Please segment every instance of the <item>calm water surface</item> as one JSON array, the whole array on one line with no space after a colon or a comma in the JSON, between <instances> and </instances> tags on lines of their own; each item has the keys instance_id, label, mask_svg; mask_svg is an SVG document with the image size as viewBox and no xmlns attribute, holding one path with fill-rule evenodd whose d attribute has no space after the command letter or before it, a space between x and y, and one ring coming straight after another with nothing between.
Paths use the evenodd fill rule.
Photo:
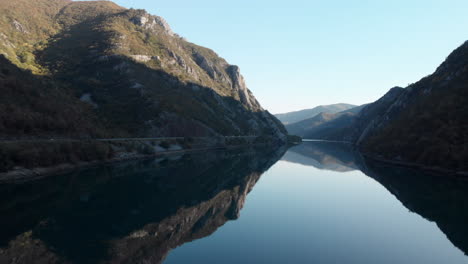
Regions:
<instances>
[{"instance_id":1,"label":"calm water surface","mask_svg":"<svg viewBox=\"0 0 468 264\"><path fill-rule=\"evenodd\" d=\"M21 184L0 184L0 232L0 263L170 263L468 263L468 182L429 175L412 170L388 166L365 160L347 145L327 142L306 142L290 149L253 149L224 152L214 152L108 166Z\"/></svg>"}]
</instances>

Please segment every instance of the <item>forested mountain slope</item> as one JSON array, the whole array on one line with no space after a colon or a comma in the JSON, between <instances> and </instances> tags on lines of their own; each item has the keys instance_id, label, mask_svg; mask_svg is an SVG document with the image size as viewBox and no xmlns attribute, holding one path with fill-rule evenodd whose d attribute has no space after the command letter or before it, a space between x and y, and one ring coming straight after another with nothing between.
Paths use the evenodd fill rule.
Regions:
<instances>
[{"instance_id":1,"label":"forested mountain slope","mask_svg":"<svg viewBox=\"0 0 468 264\"><path fill-rule=\"evenodd\" d=\"M143 10L125 9L109 1L27 0L8 1L0 0L0 52L8 61L2 60L2 67L6 70L0 76L2 95L0 119L1 137L68 136L133 136L137 137L178 136L265 135L284 140L286 131L277 119L263 109L247 87L238 67L228 63L212 51L189 42L174 33L164 19L149 14ZM50 124L49 120L56 120L58 125Z\"/></svg>"},{"instance_id":2,"label":"forested mountain slope","mask_svg":"<svg viewBox=\"0 0 468 264\"><path fill-rule=\"evenodd\" d=\"M405 162L417 163L425 166L447 168L458 171L468 169L468 48L468 41L452 52L448 57L437 69L434 73L405 88L395 87L377 101L364 107L349 125L329 132L322 136L323 139L348 141L354 143L365 152L382 158Z\"/></svg>"}]
</instances>

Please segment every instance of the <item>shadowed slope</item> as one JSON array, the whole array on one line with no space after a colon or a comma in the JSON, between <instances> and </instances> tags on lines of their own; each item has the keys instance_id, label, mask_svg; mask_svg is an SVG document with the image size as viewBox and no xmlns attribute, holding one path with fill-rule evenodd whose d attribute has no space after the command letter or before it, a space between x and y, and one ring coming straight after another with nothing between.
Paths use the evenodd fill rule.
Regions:
<instances>
[{"instance_id":1,"label":"shadowed slope","mask_svg":"<svg viewBox=\"0 0 468 264\"><path fill-rule=\"evenodd\" d=\"M107 1L37 1L37 6L26 0L20 0L17 6L5 5L0 11L5 18L0 25L0 32L7 32L0 36L0 52L6 55L8 59L19 67L32 70L36 74L46 75L57 84L57 89L62 89L63 98L48 98L58 101L75 101L70 105L86 103L97 120L112 136L197 136L230 135L266 135L285 141L286 131L279 121L262 108L247 87L238 67L229 64L212 51L188 42L174 33L161 17L151 15L143 10L126 9ZM64 104L53 109L57 113L69 111ZM37 14L26 17L22 9L35 10ZM51 129L48 134L59 134L62 132ZM85 121L89 121L88 116L81 116ZM36 91L43 88L38 83ZM21 79L18 75L10 78ZM19 45L23 40L27 45Z\"/></svg>"}]
</instances>

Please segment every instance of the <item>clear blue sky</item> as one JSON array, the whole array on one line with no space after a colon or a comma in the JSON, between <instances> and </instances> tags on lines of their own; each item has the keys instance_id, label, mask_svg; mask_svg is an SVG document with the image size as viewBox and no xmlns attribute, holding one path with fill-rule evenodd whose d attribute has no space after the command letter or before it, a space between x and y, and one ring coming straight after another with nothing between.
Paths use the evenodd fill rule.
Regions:
<instances>
[{"instance_id":1,"label":"clear blue sky","mask_svg":"<svg viewBox=\"0 0 468 264\"><path fill-rule=\"evenodd\" d=\"M393 86L405 86L433 72L449 53L468 39L468 0L370 0L366 1L336 0L309 1L241 0L234 1L206 0L152 0L116 0L115 2L125 7L141 8L166 19L175 32L193 42L210 48L233 64L239 65L249 87L262 105L273 113L284 112L339 102L358 104L368 103L377 99Z\"/></svg>"}]
</instances>

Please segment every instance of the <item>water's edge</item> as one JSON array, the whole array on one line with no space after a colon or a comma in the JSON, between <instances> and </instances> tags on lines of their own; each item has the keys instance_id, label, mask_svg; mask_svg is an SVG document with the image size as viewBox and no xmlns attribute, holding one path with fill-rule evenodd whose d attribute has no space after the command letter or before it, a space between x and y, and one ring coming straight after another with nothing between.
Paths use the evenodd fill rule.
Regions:
<instances>
[{"instance_id":1,"label":"water's edge","mask_svg":"<svg viewBox=\"0 0 468 264\"><path fill-rule=\"evenodd\" d=\"M368 159L388 164L390 165L416 169L438 176L457 178L466 178L468 181L468 171L452 170L440 167L432 166L428 166L420 163L403 161L392 159L388 159L384 158L372 153L362 151L359 146L351 142L345 141L337 141L314 139L303 139L303 142L317 142L334 143L347 144L352 146L356 151L360 155Z\"/></svg>"},{"instance_id":2,"label":"water's edge","mask_svg":"<svg viewBox=\"0 0 468 264\"><path fill-rule=\"evenodd\" d=\"M252 147L266 146L271 144L244 144L246 145L228 146L223 146L221 147L217 146L202 148L191 149L171 150L164 151L153 154L134 154L126 156L117 157L106 160L95 160L87 162L79 162L74 164L68 163L60 164L50 167L40 167L28 169L26 168L19 168L6 172L0 174L0 183L20 183L57 175L64 174L79 170L92 168L99 166L135 160L140 160L151 159L159 157L163 157L207 151L227 150L231 150Z\"/></svg>"}]
</instances>

